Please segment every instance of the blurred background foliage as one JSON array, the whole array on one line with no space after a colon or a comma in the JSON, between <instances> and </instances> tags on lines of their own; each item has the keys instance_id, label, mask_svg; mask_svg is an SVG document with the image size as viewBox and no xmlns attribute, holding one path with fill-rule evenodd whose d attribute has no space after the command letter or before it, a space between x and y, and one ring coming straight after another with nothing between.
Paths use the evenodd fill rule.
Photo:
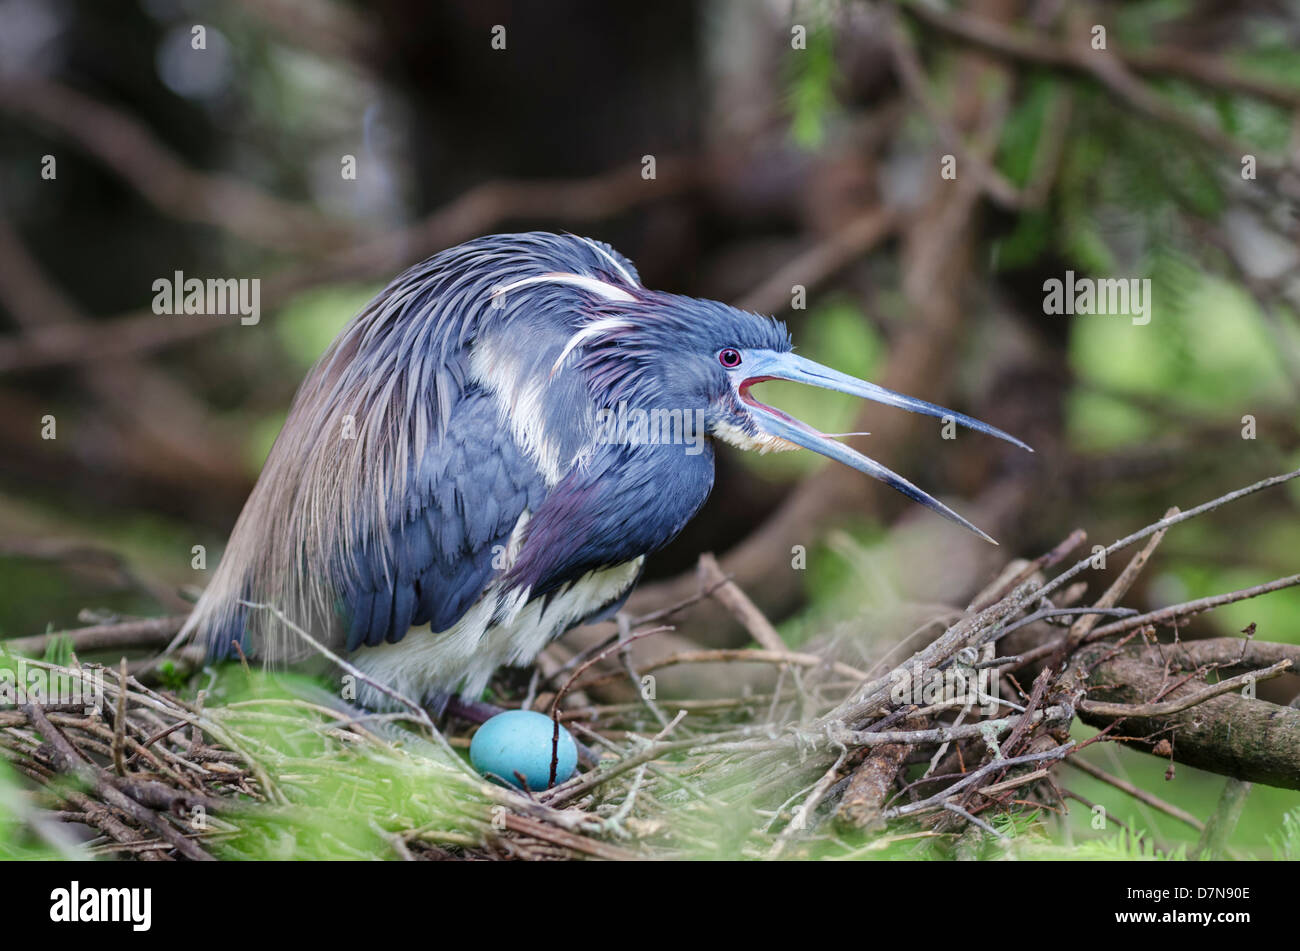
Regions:
<instances>
[{"instance_id":1,"label":"blurred background foliage","mask_svg":"<svg viewBox=\"0 0 1300 951\"><path fill-rule=\"evenodd\" d=\"M811 279L805 309L763 283L794 259L841 243L848 223L882 205L918 215L935 192L943 134L899 78L888 36L897 24L924 67L924 91L943 114L961 107L960 43L911 3L673 0L647 5L308 0L0 0L0 271L0 635L19 636L72 627L87 607L107 617L168 613L156 591L192 593L206 577L191 567L193 545L206 546L210 571L304 373L348 319L403 266L481 230L568 229L606 239L636 260L647 285L781 312L802 352L854 375L880 379L899 337L915 320L903 241L885 241ZM980 500L1002 483L1016 486L1015 511L995 523L1005 554L1034 557L1078 525L1103 544L1182 506L1300 464L1300 254L1295 173L1241 179L1241 157L1149 115L1084 71L1015 57L989 167L1026 192L1049 165L1043 199L1016 208L988 200L974 229L961 326L930 394L1025 437L1040 451L1029 463L963 435L954 453L931 432L891 444L886 463L926 486ZM1284 93L1270 97L1196 80L1187 70L1143 73L1149 93L1201 125L1265 155L1295 155L1300 97L1300 14L1292 3L1144 0L1120 3L1023 3L1012 27L1063 37L1104 22L1112 48L1135 54L1176 48L1193 64L1213 60ZM1143 610L1263 582L1297 569L1300 498L1294 484L1173 532L1129 604ZM792 645L854 627L889 603L917 600L889 528L906 508L882 497L815 537L796 603L767 603ZM747 456L722 450L715 494L704 514L649 567L650 580L678 576L702 550L726 551L764 523L824 462L806 454ZM268 305L257 326L173 332L189 318L148 315L152 281L174 273L262 278ZM1151 320L1043 314L1043 282L1065 274L1151 280ZM1224 780L1183 767L1166 783L1161 760L1098 744L1094 762L1204 817ZM1300 643L1300 588L1195 617L1182 637L1233 635L1253 622L1263 639ZM1257 786L1232 845L1239 855L1294 854L1297 794ZM852 398L770 383L760 396L831 433L873 428ZM1077 791L1169 844L1194 842L1194 832L1085 776L1070 777ZM255 227L293 224L271 207L235 228L221 206L218 179L239 181L307 216L283 236L256 241ZM14 832L18 799L0 761L0 855L42 857L49 849ZM52 289L86 338L58 352L46 349ZM585 206L548 203L544 191L603 177L619 184ZM521 186L487 216L455 203L486 182ZM151 195L147 181L159 151L195 176ZM1082 809L1062 835L1109 849ZM55 543L114 552L131 572ZM1289 676L1269 686L1281 703L1300 689ZM644 155L658 158L659 182L639 180ZM122 350L130 321L153 336ZM489 47L495 23L507 24L507 50ZM44 414L57 417L58 440L39 438ZM40 179L42 156L57 156L57 180ZM343 155L357 157L356 180L339 175ZM791 49L792 25L806 26L806 45ZM205 51L191 45L196 23L206 28ZM1256 419L1256 439L1242 439L1244 416Z\"/></svg>"}]
</instances>

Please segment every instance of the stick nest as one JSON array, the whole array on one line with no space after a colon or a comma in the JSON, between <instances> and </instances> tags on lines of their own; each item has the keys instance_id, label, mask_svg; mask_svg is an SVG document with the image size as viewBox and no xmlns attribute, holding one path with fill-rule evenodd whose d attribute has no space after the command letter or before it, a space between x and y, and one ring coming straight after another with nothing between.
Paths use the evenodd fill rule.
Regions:
<instances>
[{"instance_id":1,"label":"stick nest","mask_svg":"<svg viewBox=\"0 0 1300 951\"><path fill-rule=\"evenodd\" d=\"M368 713L310 699L288 679L237 665L195 673L189 700L126 671L80 662L21 661L46 676L102 683L104 701L97 710L27 704L0 710L0 750L10 775L0 768L0 854L134 857L143 860L250 858L544 859L737 858L982 855L1043 846L1042 817L1062 813L1067 796L1052 769L1079 749L1069 732L1076 716L1102 726L1102 740L1119 724L1166 719L1289 668L1290 656L1265 656L1243 675L1207 683L1212 668L1249 665L1245 655L1196 665L1185 677L1166 668L1161 686L1134 705L1099 700L1093 674L1132 640L1141 648L1157 626L1300 579L1295 578L1142 616L1116 606L1169 527L1195 513L1171 513L1107 551L1148 539L1107 591L1085 608L1071 606L1086 559L1045 584L1042 575L1083 542L1080 531L1034 562L1014 562L937 637L915 650L906 642L872 665L852 666L830 642L791 652L749 600L707 559L702 563L700 596L719 599L754 634L756 649L685 651L635 670L627 645L655 633L689 602L622 626L620 635L523 684L502 680L498 695L507 705L539 708L563 721L599 761L553 789L531 792L505 788L475 775L464 756L473 727L452 717L437 727L423 710L399 697L396 712ZM706 700L655 701L642 678L651 669L706 662L764 664L774 672L766 689ZM899 701L900 677L959 684L959 695ZM1142 739L1157 755L1170 755L1179 741L1175 728L1158 728ZM999 650L1007 633L1037 629L1036 646L1013 656ZM636 686L630 701L597 703L589 698L613 683ZM1148 793L1145 803L1176 813Z\"/></svg>"}]
</instances>

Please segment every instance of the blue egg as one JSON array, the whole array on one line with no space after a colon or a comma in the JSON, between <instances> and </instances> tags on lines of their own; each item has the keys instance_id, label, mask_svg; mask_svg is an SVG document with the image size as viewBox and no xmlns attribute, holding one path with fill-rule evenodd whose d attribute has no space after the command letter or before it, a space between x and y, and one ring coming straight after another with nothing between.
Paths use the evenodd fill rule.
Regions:
<instances>
[{"instance_id":1,"label":"blue egg","mask_svg":"<svg viewBox=\"0 0 1300 951\"><path fill-rule=\"evenodd\" d=\"M516 773L522 774L529 790L538 791L548 788L553 748L554 724L550 717L534 711L513 710L496 715L485 722L473 737L470 748L470 761L481 774L491 774L518 788L524 787ZM577 747L569 731L561 725L557 751L556 784L561 783L573 775L577 765Z\"/></svg>"}]
</instances>

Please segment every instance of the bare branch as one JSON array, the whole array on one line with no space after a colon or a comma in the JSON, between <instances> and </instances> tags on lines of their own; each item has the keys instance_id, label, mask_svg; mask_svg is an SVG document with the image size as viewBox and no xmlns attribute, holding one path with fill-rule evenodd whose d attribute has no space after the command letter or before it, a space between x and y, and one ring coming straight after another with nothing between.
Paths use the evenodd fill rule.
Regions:
<instances>
[{"instance_id":1,"label":"bare branch","mask_svg":"<svg viewBox=\"0 0 1300 951\"><path fill-rule=\"evenodd\" d=\"M689 163L665 158L658 163L659 179L644 182L634 169L617 169L589 179L549 181L493 181L476 186L410 227L325 254L314 262L293 266L263 281L260 301L264 312L278 308L298 293L325 282L384 278L433 252L490 231L509 220L548 219L563 224L607 219L639 204L681 193L699 178ZM35 329L20 339L0 338L0 373L92 361L116 359L194 340L229 327L228 321L199 319L161 320L147 308L82 327L53 325Z\"/></svg>"},{"instance_id":2,"label":"bare branch","mask_svg":"<svg viewBox=\"0 0 1300 951\"><path fill-rule=\"evenodd\" d=\"M709 552L699 557L698 571L702 587L712 591L712 596L726 606L762 648L775 651L786 651L786 645L770 622L742 590L723 574L715 557Z\"/></svg>"},{"instance_id":3,"label":"bare branch","mask_svg":"<svg viewBox=\"0 0 1300 951\"><path fill-rule=\"evenodd\" d=\"M34 119L78 143L163 212L180 219L216 226L239 238L266 247L291 250L341 245L352 240L360 229L325 217L310 207L280 199L233 178L199 172L190 168L135 118L65 86L38 78L6 78L0 85L0 109Z\"/></svg>"}]
</instances>

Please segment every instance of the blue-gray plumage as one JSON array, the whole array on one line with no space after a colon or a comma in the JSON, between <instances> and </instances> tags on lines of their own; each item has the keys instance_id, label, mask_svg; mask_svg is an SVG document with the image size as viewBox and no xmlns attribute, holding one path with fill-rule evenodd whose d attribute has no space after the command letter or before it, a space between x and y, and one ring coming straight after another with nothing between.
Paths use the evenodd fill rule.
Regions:
<instances>
[{"instance_id":1,"label":"blue-gray plumage","mask_svg":"<svg viewBox=\"0 0 1300 951\"><path fill-rule=\"evenodd\" d=\"M767 379L797 380L955 421L1023 446L1019 441L974 419L876 387L796 356L782 323L724 305L645 289L632 263L601 242L569 235L533 233L484 237L444 251L400 275L349 324L304 381L213 579L182 633L224 656L235 647L270 661L297 659L313 650L262 603L348 654L352 664L410 698L436 704L456 693L474 699L500 665L529 663L555 635L621 605L639 577L645 557L668 543L699 510L713 486L713 439L764 452L806 447L881 479L911 498L982 535L966 521L885 467L750 396L750 386ZM383 706L382 694L362 687L361 702Z\"/></svg>"}]
</instances>

